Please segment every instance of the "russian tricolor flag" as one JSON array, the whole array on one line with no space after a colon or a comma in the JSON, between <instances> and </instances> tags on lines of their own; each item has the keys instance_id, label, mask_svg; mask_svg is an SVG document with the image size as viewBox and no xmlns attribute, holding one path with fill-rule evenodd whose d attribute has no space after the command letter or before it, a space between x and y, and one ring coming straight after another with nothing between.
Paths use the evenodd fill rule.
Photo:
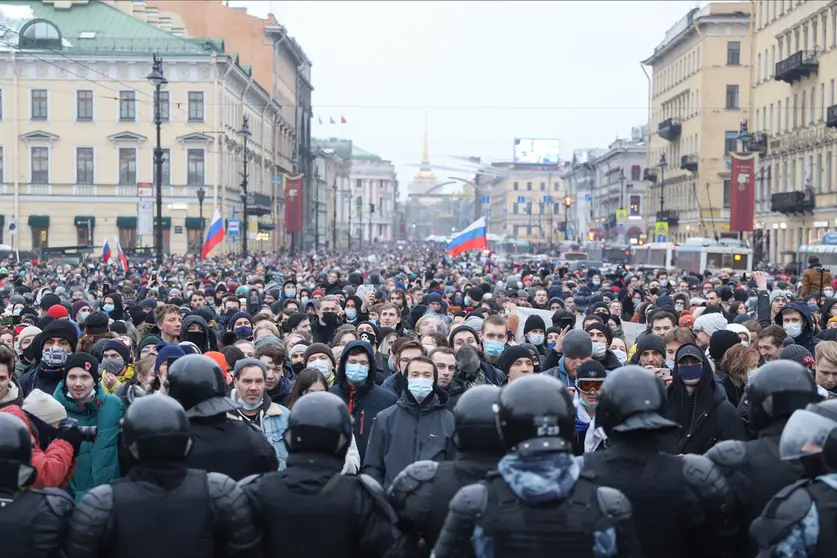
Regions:
<instances>
[{"instance_id":1,"label":"russian tricolor flag","mask_svg":"<svg viewBox=\"0 0 837 558\"><path fill-rule=\"evenodd\" d=\"M223 221L218 210L214 212L213 220L207 232L207 235L201 253L201 259L205 259L216 246L223 242L225 233L224 228Z\"/></svg>"},{"instance_id":2,"label":"russian tricolor flag","mask_svg":"<svg viewBox=\"0 0 837 558\"><path fill-rule=\"evenodd\" d=\"M123 271L127 271L129 267L129 263L126 256L123 251L119 242L118 237L115 236L115 242L117 259L118 259L123 270Z\"/></svg>"},{"instance_id":3,"label":"russian tricolor flag","mask_svg":"<svg viewBox=\"0 0 837 558\"><path fill-rule=\"evenodd\" d=\"M487 229L485 217L481 217L457 235L446 247L446 251L450 256L455 257L465 252L477 250L487 249Z\"/></svg>"},{"instance_id":4,"label":"russian tricolor flag","mask_svg":"<svg viewBox=\"0 0 837 558\"><path fill-rule=\"evenodd\" d=\"M102 262L106 264L108 263L110 259L112 254L108 241L106 240L103 247L103 251L101 259Z\"/></svg>"}]
</instances>

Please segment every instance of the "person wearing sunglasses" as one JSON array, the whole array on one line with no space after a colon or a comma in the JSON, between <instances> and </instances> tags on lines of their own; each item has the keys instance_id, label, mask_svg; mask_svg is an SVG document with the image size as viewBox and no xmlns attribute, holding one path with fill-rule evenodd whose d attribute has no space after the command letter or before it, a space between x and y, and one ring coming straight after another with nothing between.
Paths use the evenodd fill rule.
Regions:
<instances>
[{"instance_id":1,"label":"person wearing sunglasses","mask_svg":"<svg viewBox=\"0 0 837 558\"><path fill-rule=\"evenodd\" d=\"M607 373L604 367L599 361L592 360L583 362L578 368L575 383L577 401L573 449L576 456L606 448L606 437L603 431L596 426L595 417L599 394Z\"/></svg>"}]
</instances>

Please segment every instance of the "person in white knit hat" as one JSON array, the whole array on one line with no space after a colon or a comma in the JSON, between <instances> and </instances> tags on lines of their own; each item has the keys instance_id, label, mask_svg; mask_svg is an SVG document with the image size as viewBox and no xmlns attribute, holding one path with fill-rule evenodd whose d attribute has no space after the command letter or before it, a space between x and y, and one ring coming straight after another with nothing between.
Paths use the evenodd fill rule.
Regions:
<instances>
[{"instance_id":1,"label":"person in white knit hat","mask_svg":"<svg viewBox=\"0 0 837 558\"><path fill-rule=\"evenodd\" d=\"M14 415L26 424L33 440L32 465L38 473L33 488L66 488L74 469L75 458L82 441L78 426L66 423L67 414L65 407L51 396L36 388L24 399L22 407L15 405L4 407L0 411Z\"/></svg>"}]
</instances>

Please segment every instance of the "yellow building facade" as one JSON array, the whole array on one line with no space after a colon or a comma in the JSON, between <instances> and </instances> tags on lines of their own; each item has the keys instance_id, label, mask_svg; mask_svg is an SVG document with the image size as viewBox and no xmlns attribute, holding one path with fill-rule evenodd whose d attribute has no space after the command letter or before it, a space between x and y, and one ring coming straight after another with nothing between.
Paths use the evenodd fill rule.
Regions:
<instances>
[{"instance_id":1,"label":"yellow building facade","mask_svg":"<svg viewBox=\"0 0 837 558\"><path fill-rule=\"evenodd\" d=\"M669 241L678 242L690 237L720 235L729 230L730 173L728 153L737 149L740 123L748 117L750 104L751 65L750 60L751 38L750 3L712 3L701 9L693 9L667 32L663 41L643 64L651 68L648 155L645 177L648 186L645 206L646 222L651 228L657 220L669 222Z\"/></svg>"},{"instance_id":2,"label":"yellow building facade","mask_svg":"<svg viewBox=\"0 0 837 558\"><path fill-rule=\"evenodd\" d=\"M782 263L805 259L799 253L801 247L817 241L827 232L837 231L836 177L837 153L837 100L834 95L837 76L837 1L764 0L755 2L754 29L754 106L751 130L758 130L758 150L763 154L757 174L756 195L756 236L769 262Z\"/></svg>"},{"instance_id":3,"label":"yellow building facade","mask_svg":"<svg viewBox=\"0 0 837 558\"><path fill-rule=\"evenodd\" d=\"M104 2L40 2L36 0L11 1L0 4L4 21L0 65L0 213L2 235L0 242L21 250L90 245L96 250L117 237L124 249L153 246L156 202L150 215L146 199L141 213L140 195L155 194L153 153L156 143L154 88L148 80L153 52L160 52L168 85L161 92L161 145L164 150L162 189L163 249L172 253L200 252L204 230L217 207L224 219L239 219L244 230L241 178L245 154L239 130L246 115L251 133L247 142L249 213L254 232L249 249L272 249L275 224L258 216L274 214L270 185L275 174L276 124L281 108L218 42L179 38L129 16ZM241 236L229 238L224 251L235 250L240 244Z\"/></svg>"}]
</instances>

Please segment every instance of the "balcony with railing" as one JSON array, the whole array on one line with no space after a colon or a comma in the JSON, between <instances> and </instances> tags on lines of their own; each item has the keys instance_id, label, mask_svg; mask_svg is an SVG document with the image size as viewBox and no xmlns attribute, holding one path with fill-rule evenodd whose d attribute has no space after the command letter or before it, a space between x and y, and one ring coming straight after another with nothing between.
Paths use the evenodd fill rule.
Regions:
<instances>
[{"instance_id":1,"label":"balcony with railing","mask_svg":"<svg viewBox=\"0 0 837 558\"><path fill-rule=\"evenodd\" d=\"M762 155L766 155L768 150L769 138L767 134L763 132L756 132L753 133L749 143L749 150L752 152L758 153Z\"/></svg>"},{"instance_id":2,"label":"balcony with railing","mask_svg":"<svg viewBox=\"0 0 837 558\"><path fill-rule=\"evenodd\" d=\"M775 70L774 79L778 81L783 81L790 84L814 73L818 71L818 52L815 50L801 50L792 54L787 58L776 63Z\"/></svg>"},{"instance_id":3,"label":"balcony with railing","mask_svg":"<svg viewBox=\"0 0 837 558\"><path fill-rule=\"evenodd\" d=\"M812 213L815 206L813 195L810 193L796 191L792 192L782 192L771 195L771 211L787 215L796 214Z\"/></svg>"},{"instance_id":4,"label":"balcony with railing","mask_svg":"<svg viewBox=\"0 0 837 558\"><path fill-rule=\"evenodd\" d=\"M643 175L643 180L654 183L656 183L658 178L657 170L652 168L645 167Z\"/></svg>"},{"instance_id":5,"label":"balcony with railing","mask_svg":"<svg viewBox=\"0 0 837 558\"><path fill-rule=\"evenodd\" d=\"M685 170L696 173L698 170L698 156L695 154L689 154L681 156L680 169Z\"/></svg>"},{"instance_id":6,"label":"balcony with railing","mask_svg":"<svg viewBox=\"0 0 837 558\"><path fill-rule=\"evenodd\" d=\"M674 141L680 137L682 128L680 120L677 118L669 118L659 123L658 128L658 134L664 139L668 141Z\"/></svg>"},{"instance_id":7,"label":"balcony with railing","mask_svg":"<svg viewBox=\"0 0 837 558\"><path fill-rule=\"evenodd\" d=\"M671 228L671 226L677 226L679 223L679 216L678 212L671 210L665 210L661 211L656 211L656 222L667 222Z\"/></svg>"},{"instance_id":8,"label":"balcony with railing","mask_svg":"<svg viewBox=\"0 0 837 558\"><path fill-rule=\"evenodd\" d=\"M837 128L837 105L833 105L828 107L827 111L826 122L826 127L833 128Z\"/></svg>"}]
</instances>

